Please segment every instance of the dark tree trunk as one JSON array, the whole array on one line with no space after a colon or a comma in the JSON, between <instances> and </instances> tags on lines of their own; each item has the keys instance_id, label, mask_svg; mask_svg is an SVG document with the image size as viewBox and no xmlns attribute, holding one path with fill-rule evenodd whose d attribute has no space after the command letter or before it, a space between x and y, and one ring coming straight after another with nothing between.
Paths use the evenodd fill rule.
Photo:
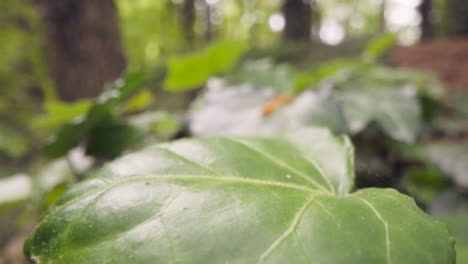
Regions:
<instances>
[{"instance_id":1,"label":"dark tree trunk","mask_svg":"<svg viewBox=\"0 0 468 264\"><path fill-rule=\"evenodd\" d=\"M182 30L184 37L185 41L187 44L187 48L190 49L193 47L195 39L195 35L194 28L196 16L195 9L195 0L184 0L180 7L179 8L179 12L180 22L182 26Z\"/></svg>"},{"instance_id":2,"label":"dark tree trunk","mask_svg":"<svg viewBox=\"0 0 468 264\"><path fill-rule=\"evenodd\" d=\"M382 0L380 15L380 28L381 32L386 32L387 30L387 24L385 14L387 7L388 3L386 2L389 0Z\"/></svg>"},{"instance_id":3,"label":"dark tree trunk","mask_svg":"<svg viewBox=\"0 0 468 264\"><path fill-rule=\"evenodd\" d=\"M468 1L464 0L446 0L446 5L447 33L452 36L468 36Z\"/></svg>"},{"instance_id":4,"label":"dark tree trunk","mask_svg":"<svg viewBox=\"0 0 468 264\"><path fill-rule=\"evenodd\" d=\"M421 24L421 34L422 32L421 38L424 39L429 39L433 37L434 37L434 26L431 13L432 13L432 0L423 0L423 1L419 7L419 11L422 19Z\"/></svg>"},{"instance_id":5,"label":"dark tree trunk","mask_svg":"<svg viewBox=\"0 0 468 264\"><path fill-rule=\"evenodd\" d=\"M118 78L125 68L125 60L121 46L116 9L113 0L37 0L45 26L47 39L48 59L52 75L56 83L58 94L63 100L72 101L81 98L93 97L99 94L105 84Z\"/></svg>"},{"instance_id":6,"label":"dark tree trunk","mask_svg":"<svg viewBox=\"0 0 468 264\"><path fill-rule=\"evenodd\" d=\"M284 0L282 6L282 11L285 18L286 23L283 36L285 40L290 41L295 41L300 40L305 41L310 40L311 31L312 9L310 0Z\"/></svg>"},{"instance_id":7,"label":"dark tree trunk","mask_svg":"<svg viewBox=\"0 0 468 264\"><path fill-rule=\"evenodd\" d=\"M211 41L213 37L213 26L211 20L212 12L212 8L209 4L204 1L202 2L205 3L205 40L207 43L211 42Z\"/></svg>"}]
</instances>

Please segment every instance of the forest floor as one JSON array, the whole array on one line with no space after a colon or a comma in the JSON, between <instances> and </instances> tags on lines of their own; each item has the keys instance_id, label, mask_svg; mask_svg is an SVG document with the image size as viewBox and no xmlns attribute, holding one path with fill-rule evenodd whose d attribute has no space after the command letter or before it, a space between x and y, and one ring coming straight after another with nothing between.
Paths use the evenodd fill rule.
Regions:
<instances>
[{"instance_id":1,"label":"forest floor","mask_svg":"<svg viewBox=\"0 0 468 264\"><path fill-rule=\"evenodd\" d=\"M423 42L417 45L409 47L397 47L392 50L391 56L393 61L397 66L402 67L415 68L432 71L438 74L441 79L446 85L454 88L455 89L462 89L468 92L468 38L464 38L462 39L440 40Z\"/></svg>"}]
</instances>

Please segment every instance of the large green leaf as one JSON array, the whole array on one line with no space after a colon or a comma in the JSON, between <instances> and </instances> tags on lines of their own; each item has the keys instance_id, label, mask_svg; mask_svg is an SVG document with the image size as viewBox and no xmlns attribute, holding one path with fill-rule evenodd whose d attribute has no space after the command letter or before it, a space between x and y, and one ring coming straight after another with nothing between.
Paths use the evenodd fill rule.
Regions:
<instances>
[{"instance_id":1,"label":"large green leaf","mask_svg":"<svg viewBox=\"0 0 468 264\"><path fill-rule=\"evenodd\" d=\"M191 114L190 130L194 135L241 135L245 136L258 135L270 135L286 131L292 131L309 126L322 126L327 127L337 132L346 132L346 125L336 101L332 97L329 91L324 90L318 91L307 91L298 96L293 102L280 107L270 115L263 114L266 105L275 98L275 91L267 88L258 89L250 85L232 86L221 80L208 82L206 94L198 101Z\"/></svg>"},{"instance_id":2,"label":"large green leaf","mask_svg":"<svg viewBox=\"0 0 468 264\"><path fill-rule=\"evenodd\" d=\"M432 219L420 210L411 198L391 189L365 189L352 193L354 173L352 146L347 137L334 137L328 130L308 129L289 136L274 138L231 138L219 137L182 140L155 146L123 157L105 166L96 178L83 182L65 194L44 218L25 244L25 252L29 259L42 263L276 263L418 264L422 263L449 264L455 261L453 241L444 225Z\"/></svg>"},{"instance_id":3,"label":"large green leaf","mask_svg":"<svg viewBox=\"0 0 468 264\"><path fill-rule=\"evenodd\" d=\"M376 122L385 134L394 139L406 142L413 142L421 130L422 124L422 117L419 103L414 86L402 86L374 87L366 83L362 88L354 83L352 87L339 87L335 89L325 86L315 90L307 90L298 95L291 103L279 108L270 115L262 115L263 109L277 94L274 90L265 88L257 89L248 85L238 86L231 86L220 81L209 83L204 97L192 114L191 130L195 135L223 134L245 135L272 134L282 131L293 131L301 127L314 126L325 126L337 132L348 132L352 134L360 133L372 122Z\"/></svg>"}]
</instances>

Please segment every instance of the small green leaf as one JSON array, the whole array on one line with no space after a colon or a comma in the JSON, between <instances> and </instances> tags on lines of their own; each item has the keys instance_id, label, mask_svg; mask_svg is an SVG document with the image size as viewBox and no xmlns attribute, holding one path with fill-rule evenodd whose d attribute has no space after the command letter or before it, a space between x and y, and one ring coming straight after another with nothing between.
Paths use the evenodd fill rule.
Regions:
<instances>
[{"instance_id":1,"label":"small green leaf","mask_svg":"<svg viewBox=\"0 0 468 264\"><path fill-rule=\"evenodd\" d=\"M86 150L86 154L89 155L108 158L112 159L120 155L125 149L134 144L140 139L142 135L140 131L128 125L119 123L114 123L106 124L104 123L92 129L90 132L89 138Z\"/></svg>"},{"instance_id":2,"label":"small green leaf","mask_svg":"<svg viewBox=\"0 0 468 264\"><path fill-rule=\"evenodd\" d=\"M443 224L431 218L418 208L411 198L391 189L365 189L352 193L354 173L353 149L348 137L334 137L328 130L307 129L284 137L264 138L240 138L214 137L182 140L151 147L123 157L105 166L97 177L81 183L65 194L43 219L25 243L25 253L29 259L41 263L195 263L280 263L419 264L424 263L455 264L455 254L452 238Z\"/></svg>"},{"instance_id":3,"label":"small green leaf","mask_svg":"<svg viewBox=\"0 0 468 264\"><path fill-rule=\"evenodd\" d=\"M66 124L61 127L58 131L56 135L51 138L49 143L44 147L44 151L47 156L51 158L58 158L67 154L69 150L73 149L74 147L78 146L82 139L84 138L88 131L87 127L84 123L80 122L75 124Z\"/></svg>"},{"instance_id":4,"label":"small green leaf","mask_svg":"<svg viewBox=\"0 0 468 264\"><path fill-rule=\"evenodd\" d=\"M371 40L366 47L363 53L363 58L372 61L377 59L380 57L396 44L398 39L398 34L394 33L386 33Z\"/></svg>"},{"instance_id":5,"label":"small green leaf","mask_svg":"<svg viewBox=\"0 0 468 264\"><path fill-rule=\"evenodd\" d=\"M189 90L203 84L213 75L225 73L234 66L246 50L246 45L244 42L228 41L221 41L213 44L199 52L188 56L171 59L168 64L168 74L164 85L166 90L175 92Z\"/></svg>"},{"instance_id":6,"label":"small green leaf","mask_svg":"<svg viewBox=\"0 0 468 264\"><path fill-rule=\"evenodd\" d=\"M358 70L362 68L367 68L369 65L358 60L348 59L339 59L337 60L333 60L329 62L324 63L314 68L307 71L296 74L296 92L301 92L311 87L317 86L321 82L338 74L348 71Z\"/></svg>"},{"instance_id":7,"label":"small green leaf","mask_svg":"<svg viewBox=\"0 0 468 264\"><path fill-rule=\"evenodd\" d=\"M117 80L111 85L106 88L104 92L100 95L89 109L86 115L82 118L78 120L74 120L61 126L57 134L52 137L50 141L45 147L45 154L52 158L57 158L64 155L73 148L79 145L88 135L93 129L102 124L111 122L114 118L114 109L118 103L122 102L126 99L140 87L144 79L144 73L135 72L133 73L129 73L123 78Z\"/></svg>"},{"instance_id":8,"label":"small green leaf","mask_svg":"<svg viewBox=\"0 0 468 264\"><path fill-rule=\"evenodd\" d=\"M72 103L65 103L56 101L50 102L46 102L45 107L47 114L43 116L41 116L35 120L35 125L39 127L46 128L54 128L58 126L68 122L72 122L74 118L77 118L78 116L86 114L92 105L91 100L82 100Z\"/></svg>"},{"instance_id":9,"label":"small green leaf","mask_svg":"<svg viewBox=\"0 0 468 264\"><path fill-rule=\"evenodd\" d=\"M144 110L146 108L154 102L153 96L150 91L146 90L148 89L143 89L143 90L133 97L127 101L123 107L125 112L135 112Z\"/></svg>"},{"instance_id":10,"label":"small green leaf","mask_svg":"<svg viewBox=\"0 0 468 264\"><path fill-rule=\"evenodd\" d=\"M128 119L128 123L132 126L138 129L144 133L148 135L155 136L156 139L166 141L173 137L173 136L183 128L181 122L177 116L166 112L158 111L150 112L146 111L132 116Z\"/></svg>"}]
</instances>

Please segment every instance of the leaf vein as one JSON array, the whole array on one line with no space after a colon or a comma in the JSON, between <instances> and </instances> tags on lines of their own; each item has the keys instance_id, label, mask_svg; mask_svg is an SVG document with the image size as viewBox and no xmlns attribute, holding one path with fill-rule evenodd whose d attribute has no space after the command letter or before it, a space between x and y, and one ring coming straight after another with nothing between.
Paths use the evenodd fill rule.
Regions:
<instances>
[{"instance_id":1,"label":"leaf vein","mask_svg":"<svg viewBox=\"0 0 468 264\"><path fill-rule=\"evenodd\" d=\"M318 188L325 191L328 191L327 188L320 184L310 177L299 170L292 167L280 159L261 150L245 142L236 139L228 138L222 138L224 139L237 144L243 146L248 149L257 153L268 159L281 167L293 172L312 184ZM321 175L325 180L326 182L325 176ZM317 168L317 165L313 167Z\"/></svg>"},{"instance_id":2,"label":"leaf vein","mask_svg":"<svg viewBox=\"0 0 468 264\"><path fill-rule=\"evenodd\" d=\"M198 167L214 174L215 175L222 175L221 172L218 171L213 168L210 167L190 159L170 149L166 147L162 148L161 149L163 150L179 159L179 160L189 163Z\"/></svg>"},{"instance_id":3,"label":"leaf vein","mask_svg":"<svg viewBox=\"0 0 468 264\"><path fill-rule=\"evenodd\" d=\"M295 215L293 220L286 231L273 242L262 254L257 264L260 264L264 262L267 257L271 254L273 250L277 247L289 236L295 231L305 212L315 198L320 195L320 193L316 193L309 196L309 197L300 209Z\"/></svg>"},{"instance_id":4,"label":"leaf vein","mask_svg":"<svg viewBox=\"0 0 468 264\"><path fill-rule=\"evenodd\" d=\"M389 231L388 224L383 218L376 208L369 202L363 198L354 196L356 197L355 198L361 201L367 205L365 206L367 206L372 209L372 210L380 221L383 223L385 231L386 252L386 258L388 263L391 264L392 264L392 261L390 251L391 249Z\"/></svg>"}]
</instances>

